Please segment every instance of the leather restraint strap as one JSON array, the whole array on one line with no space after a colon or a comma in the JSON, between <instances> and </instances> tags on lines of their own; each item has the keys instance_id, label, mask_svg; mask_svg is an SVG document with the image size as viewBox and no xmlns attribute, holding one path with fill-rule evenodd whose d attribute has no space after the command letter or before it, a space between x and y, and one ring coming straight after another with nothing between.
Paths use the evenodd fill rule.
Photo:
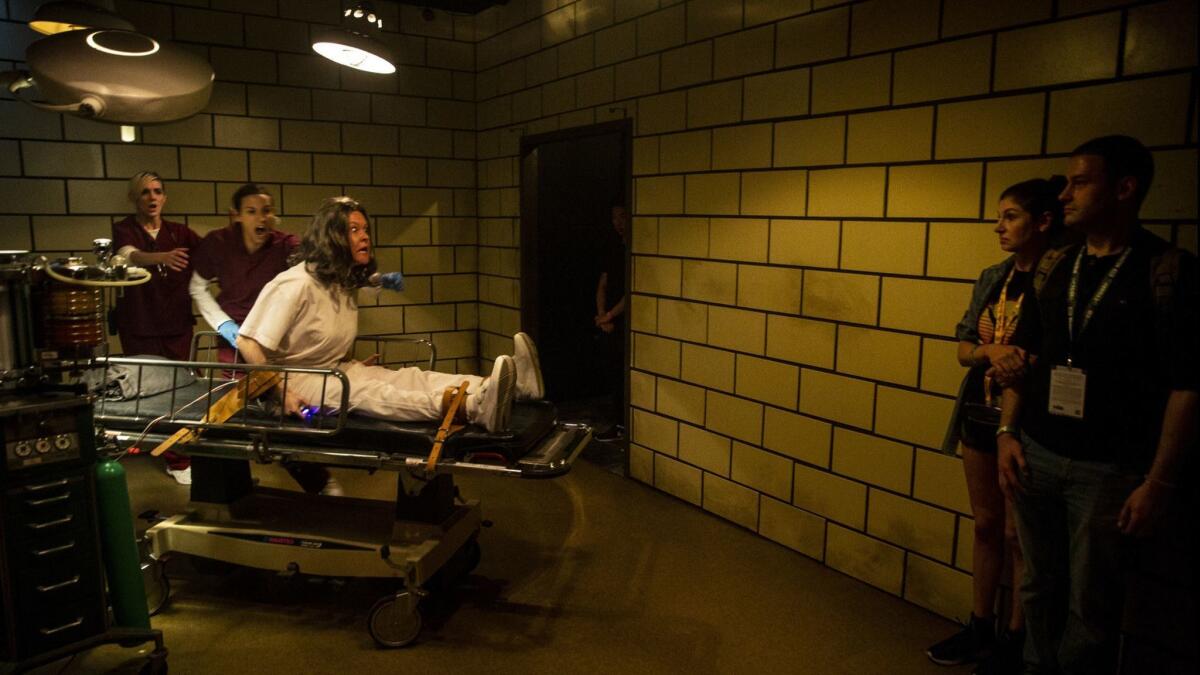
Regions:
<instances>
[{"instance_id":1,"label":"leather restraint strap","mask_svg":"<svg viewBox=\"0 0 1200 675\"><path fill-rule=\"evenodd\" d=\"M463 428L464 424L455 424L456 421L465 421L466 416L464 403L469 383L465 381L459 386L446 389L443 395L443 407L445 413L426 463L426 471L435 471L445 440L452 434Z\"/></svg>"},{"instance_id":2,"label":"leather restraint strap","mask_svg":"<svg viewBox=\"0 0 1200 675\"><path fill-rule=\"evenodd\" d=\"M246 402L265 394L282 380L282 374L275 371L254 371L238 382L233 390L229 392L213 403L208 412L199 422L205 423L222 423L245 407ZM201 433L201 429L182 428L152 450L151 455L157 457L176 444L185 444L195 441Z\"/></svg>"}]
</instances>

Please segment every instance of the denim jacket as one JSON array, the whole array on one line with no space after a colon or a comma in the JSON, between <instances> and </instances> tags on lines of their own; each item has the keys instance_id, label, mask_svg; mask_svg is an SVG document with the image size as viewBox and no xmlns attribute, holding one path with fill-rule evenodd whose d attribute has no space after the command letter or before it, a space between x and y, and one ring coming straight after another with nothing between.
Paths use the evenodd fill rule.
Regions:
<instances>
[{"instance_id":1,"label":"denim jacket","mask_svg":"<svg viewBox=\"0 0 1200 675\"><path fill-rule=\"evenodd\" d=\"M970 303L955 330L956 340L979 343L978 324L979 318L990 298L1004 281L1015 262L1015 256L1011 256L1002 262L984 269L974 286ZM963 407L967 374L964 375L941 449L945 454L955 455L960 438L960 417Z\"/></svg>"}]
</instances>

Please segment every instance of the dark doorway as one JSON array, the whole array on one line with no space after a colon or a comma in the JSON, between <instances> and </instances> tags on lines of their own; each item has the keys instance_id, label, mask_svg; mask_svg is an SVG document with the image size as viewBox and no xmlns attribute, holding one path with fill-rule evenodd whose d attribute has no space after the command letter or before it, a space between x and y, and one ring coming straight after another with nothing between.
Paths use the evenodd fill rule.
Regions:
<instances>
[{"instance_id":1,"label":"dark doorway","mask_svg":"<svg viewBox=\"0 0 1200 675\"><path fill-rule=\"evenodd\" d=\"M628 275L628 253L612 226L612 205L628 205L630 188L631 124L625 120L522 138L521 214L522 278L522 325L537 341L548 395L563 411L593 405L598 422L624 423L628 313L622 317L613 333L605 333L595 326L597 284L603 271L621 275L617 287L623 292Z\"/></svg>"}]
</instances>

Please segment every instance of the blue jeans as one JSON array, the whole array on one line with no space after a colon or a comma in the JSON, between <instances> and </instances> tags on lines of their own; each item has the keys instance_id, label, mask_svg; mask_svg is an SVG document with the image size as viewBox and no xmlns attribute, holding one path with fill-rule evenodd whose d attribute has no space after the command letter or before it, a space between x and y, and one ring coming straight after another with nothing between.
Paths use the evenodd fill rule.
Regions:
<instances>
[{"instance_id":1,"label":"blue jeans","mask_svg":"<svg viewBox=\"0 0 1200 675\"><path fill-rule=\"evenodd\" d=\"M1026 566L1020 590L1026 616L1025 672L1102 675L1116 672L1125 586L1123 575L1131 541L1117 528L1117 518L1127 497L1144 479L1112 464L1074 460L1056 454L1024 435L1025 456L1030 472L1014 502L1018 534Z\"/></svg>"}]
</instances>

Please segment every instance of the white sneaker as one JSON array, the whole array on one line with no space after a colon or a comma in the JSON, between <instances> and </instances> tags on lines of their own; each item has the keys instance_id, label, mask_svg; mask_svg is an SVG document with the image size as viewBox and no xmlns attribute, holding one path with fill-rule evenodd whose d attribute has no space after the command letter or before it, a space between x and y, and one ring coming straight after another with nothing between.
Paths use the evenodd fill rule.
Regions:
<instances>
[{"instance_id":1,"label":"white sneaker","mask_svg":"<svg viewBox=\"0 0 1200 675\"><path fill-rule=\"evenodd\" d=\"M544 398L544 383L536 346L530 336L522 331L513 335L514 345L513 361L516 368L516 388L515 399L520 400L539 400Z\"/></svg>"},{"instance_id":2,"label":"white sneaker","mask_svg":"<svg viewBox=\"0 0 1200 675\"><path fill-rule=\"evenodd\" d=\"M321 490L318 494L325 496L344 496L344 490L338 481L332 476L330 476Z\"/></svg>"},{"instance_id":3,"label":"white sneaker","mask_svg":"<svg viewBox=\"0 0 1200 675\"><path fill-rule=\"evenodd\" d=\"M192 484L191 467L190 465L186 468L177 470L169 468L166 469L167 473L175 479L177 483L187 486Z\"/></svg>"},{"instance_id":4,"label":"white sneaker","mask_svg":"<svg viewBox=\"0 0 1200 675\"><path fill-rule=\"evenodd\" d=\"M503 355L496 358L491 375L483 384L478 393L468 398L468 418L471 423L482 425L490 434L507 430L510 421L512 404L516 387L516 369L511 356Z\"/></svg>"}]
</instances>

